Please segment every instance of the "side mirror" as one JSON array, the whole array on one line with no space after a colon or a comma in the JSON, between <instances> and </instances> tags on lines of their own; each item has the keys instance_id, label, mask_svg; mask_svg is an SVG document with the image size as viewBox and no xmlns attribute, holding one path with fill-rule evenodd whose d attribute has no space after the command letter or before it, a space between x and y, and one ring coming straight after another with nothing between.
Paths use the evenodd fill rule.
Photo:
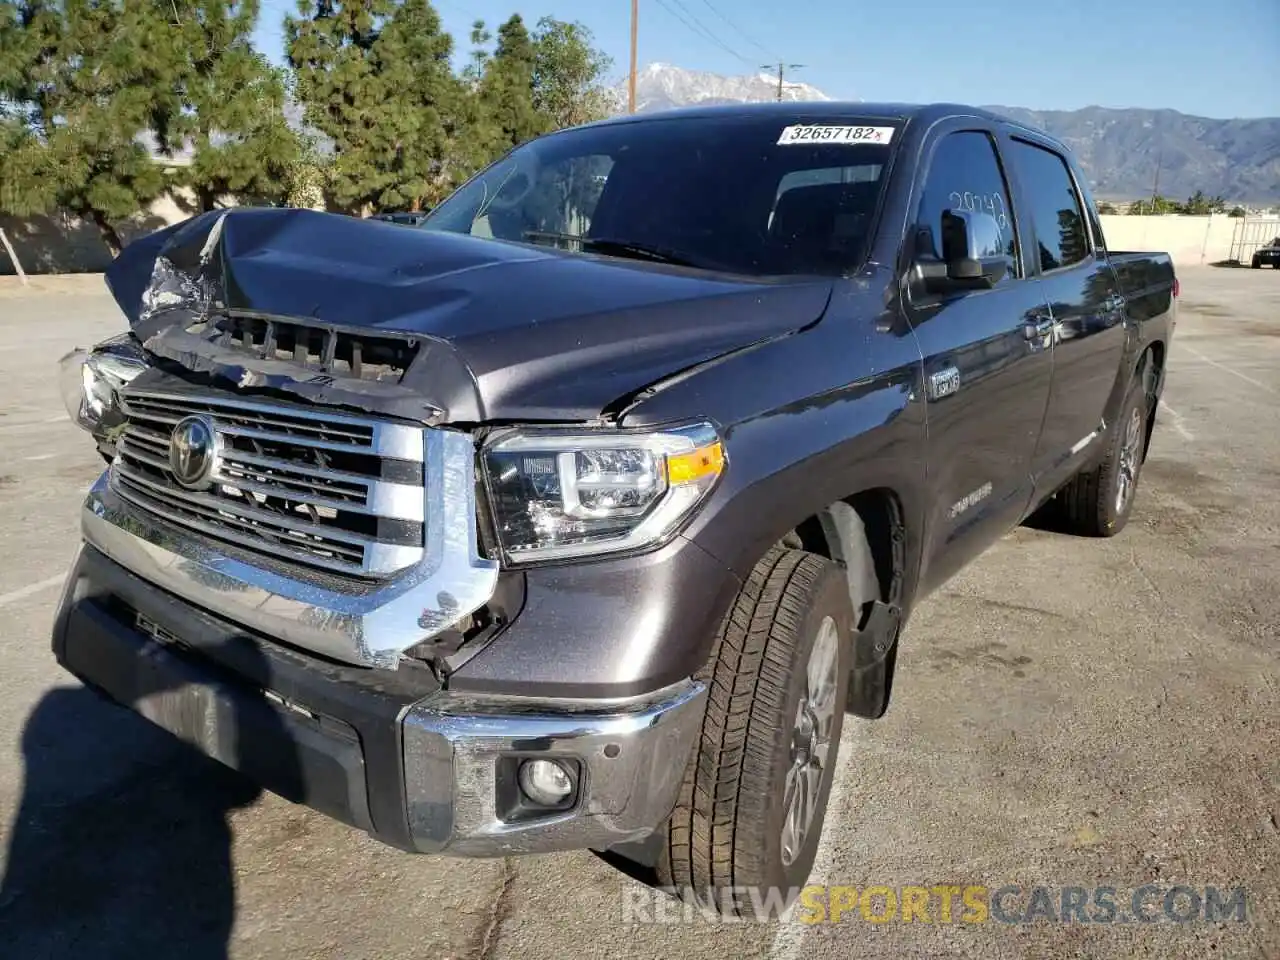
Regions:
<instances>
[{"instance_id":1,"label":"side mirror","mask_svg":"<svg viewBox=\"0 0 1280 960\"><path fill-rule=\"evenodd\" d=\"M995 286L1008 270L1009 258L1004 248L1002 232L996 219L990 214L978 211L948 210L943 212L941 220L942 259L924 258L918 260L915 269L925 288L933 294L988 289Z\"/></svg>"}]
</instances>

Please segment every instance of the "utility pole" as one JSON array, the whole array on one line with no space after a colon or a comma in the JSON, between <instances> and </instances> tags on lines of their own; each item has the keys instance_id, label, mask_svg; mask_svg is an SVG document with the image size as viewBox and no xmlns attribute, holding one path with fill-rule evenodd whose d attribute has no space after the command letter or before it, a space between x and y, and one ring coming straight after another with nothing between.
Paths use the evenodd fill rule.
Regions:
<instances>
[{"instance_id":1,"label":"utility pole","mask_svg":"<svg viewBox=\"0 0 1280 960\"><path fill-rule=\"evenodd\" d=\"M1162 150L1159 151L1155 171L1151 204L1151 213L1156 214L1161 212L1157 210L1158 187L1162 161Z\"/></svg>"},{"instance_id":2,"label":"utility pole","mask_svg":"<svg viewBox=\"0 0 1280 960\"><path fill-rule=\"evenodd\" d=\"M638 40L638 20L639 0L631 0L630 68L628 87L628 112L632 114L636 113L637 54Z\"/></svg>"},{"instance_id":3,"label":"utility pole","mask_svg":"<svg viewBox=\"0 0 1280 960\"><path fill-rule=\"evenodd\" d=\"M776 98L780 103L783 99L784 79L784 72L787 70L796 70L804 67L804 64L787 64L784 62L779 62L775 65L769 64L762 65L762 69L766 69L771 71L776 68L777 76L777 93Z\"/></svg>"}]
</instances>

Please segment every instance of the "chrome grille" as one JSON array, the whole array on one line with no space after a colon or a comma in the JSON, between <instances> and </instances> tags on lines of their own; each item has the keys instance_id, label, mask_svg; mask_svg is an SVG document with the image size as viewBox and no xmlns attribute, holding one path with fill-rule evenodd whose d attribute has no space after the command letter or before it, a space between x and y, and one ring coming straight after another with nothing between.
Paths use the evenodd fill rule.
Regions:
<instances>
[{"instance_id":1,"label":"chrome grille","mask_svg":"<svg viewBox=\"0 0 1280 960\"><path fill-rule=\"evenodd\" d=\"M284 561L357 576L382 577L417 563L422 557L424 540L424 430L420 427L288 405L226 397L164 393L137 389L123 391L121 406L126 418L111 471L111 487L125 500L177 526ZM177 424L192 416L205 417L217 437L218 455L207 489L191 489L178 482L170 462L171 433Z\"/></svg>"}]
</instances>

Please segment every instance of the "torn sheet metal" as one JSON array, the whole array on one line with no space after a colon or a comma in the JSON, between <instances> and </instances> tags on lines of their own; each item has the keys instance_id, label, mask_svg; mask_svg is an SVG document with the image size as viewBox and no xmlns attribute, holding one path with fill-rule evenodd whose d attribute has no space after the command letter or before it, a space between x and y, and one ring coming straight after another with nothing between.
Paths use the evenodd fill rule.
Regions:
<instances>
[{"instance_id":1,"label":"torn sheet metal","mask_svg":"<svg viewBox=\"0 0 1280 960\"><path fill-rule=\"evenodd\" d=\"M595 419L610 403L670 374L742 347L795 331L822 315L832 285L827 281L766 281L563 251L298 209L241 208L207 213L132 243L108 269L107 282L139 339L150 353L240 388L274 391L316 403L344 406L436 424L504 420L582 422ZM411 358L371 374L374 354Z\"/></svg>"},{"instance_id":2,"label":"torn sheet metal","mask_svg":"<svg viewBox=\"0 0 1280 960\"><path fill-rule=\"evenodd\" d=\"M195 373L208 374L242 390L281 391L313 403L361 409L435 425L445 422L444 409L399 382L366 381L352 378L339 379L326 373L303 370L291 362L265 358L247 358L243 352L186 332L179 327L163 330L144 341L143 346L155 356L170 360ZM464 382L462 389L455 391L455 408L464 411L464 419L474 419L474 407ZM442 362L442 366L456 366L456 356L450 353ZM456 370L454 379L466 381L467 373Z\"/></svg>"},{"instance_id":3,"label":"torn sheet metal","mask_svg":"<svg viewBox=\"0 0 1280 960\"><path fill-rule=\"evenodd\" d=\"M142 292L137 324L145 327L153 318L176 311L188 310L193 319L205 315L219 294L217 263L213 262L219 251L218 244L226 217L225 213L216 216L193 260L183 255L190 249L179 245L168 247L155 258L150 281Z\"/></svg>"}]
</instances>

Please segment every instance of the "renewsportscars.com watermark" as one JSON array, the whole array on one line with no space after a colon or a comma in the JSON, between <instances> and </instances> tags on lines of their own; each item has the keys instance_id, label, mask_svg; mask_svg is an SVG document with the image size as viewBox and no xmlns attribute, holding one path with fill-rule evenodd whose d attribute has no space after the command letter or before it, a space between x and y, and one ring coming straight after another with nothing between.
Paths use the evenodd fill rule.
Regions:
<instances>
[{"instance_id":1,"label":"renewsportscars.com watermark","mask_svg":"<svg viewBox=\"0 0 1280 960\"><path fill-rule=\"evenodd\" d=\"M811 885L800 888L725 887L718 890L667 887L655 888L627 885L622 892L622 920L641 923L740 922L780 920L803 924L852 923L999 924L1069 923L1092 924L1158 923L1175 924L1246 922L1248 896L1245 887L1229 887L1146 884L1133 888L1090 886L920 884L916 885Z\"/></svg>"}]
</instances>

